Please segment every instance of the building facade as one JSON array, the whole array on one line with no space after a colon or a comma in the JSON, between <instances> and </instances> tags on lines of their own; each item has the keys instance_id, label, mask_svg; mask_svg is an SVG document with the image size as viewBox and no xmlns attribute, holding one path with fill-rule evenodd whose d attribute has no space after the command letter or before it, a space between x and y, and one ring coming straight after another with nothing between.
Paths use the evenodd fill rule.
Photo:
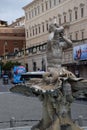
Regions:
<instances>
[{"instance_id":1,"label":"building facade","mask_svg":"<svg viewBox=\"0 0 87 130\"><path fill-rule=\"evenodd\" d=\"M47 43L48 37L48 31L49 25L55 18L57 22L60 25L64 26L65 30L65 35L70 38L73 42L73 48L68 49L70 50L65 50L63 54L63 65L65 65L69 68L75 73L78 71L79 74L79 72L80 70L77 69L80 64L80 66L79 69L82 65L82 62L81 64L79 63L83 61L78 60L74 60L73 55L73 50L74 46L78 45L78 46L83 44L85 43L86 45L87 33L87 0L33 0L33 1L24 7L23 8L25 12L25 23L26 41L26 46L27 48L32 47L37 45L37 46L42 44ZM41 56L36 54L36 55L32 57L30 55L28 59L28 65L33 67L34 63L37 67L38 69L38 62L41 69L42 58L43 59L44 59L47 67L46 55L44 52L44 57L42 54ZM84 72L80 72L82 75L80 76L84 76L83 75L82 73ZM85 71L82 69L81 69L81 71ZM33 71L32 69L34 68L31 68L32 72ZM86 66L86 62L85 65ZM74 65L75 63L75 67ZM86 67L84 68L86 69ZM84 63L83 65L84 66Z\"/></svg>"},{"instance_id":2,"label":"building facade","mask_svg":"<svg viewBox=\"0 0 87 130\"><path fill-rule=\"evenodd\" d=\"M23 16L17 19L9 25L7 26L12 27L24 27L25 25L25 16Z\"/></svg>"},{"instance_id":3,"label":"building facade","mask_svg":"<svg viewBox=\"0 0 87 130\"><path fill-rule=\"evenodd\" d=\"M26 43L25 42L25 29L23 28L15 28L3 27L1 28L0 29L0 56L4 58L4 59L8 57L14 53L16 53L18 51L22 50Z\"/></svg>"}]
</instances>

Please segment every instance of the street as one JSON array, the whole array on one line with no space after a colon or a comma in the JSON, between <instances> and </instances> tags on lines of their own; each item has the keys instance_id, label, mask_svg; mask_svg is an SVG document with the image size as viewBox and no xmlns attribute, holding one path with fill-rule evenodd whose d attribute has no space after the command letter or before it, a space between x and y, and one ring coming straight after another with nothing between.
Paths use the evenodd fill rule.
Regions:
<instances>
[{"instance_id":1,"label":"street","mask_svg":"<svg viewBox=\"0 0 87 130\"><path fill-rule=\"evenodd\" d=\"M15 117L16 121L17 119L16 126L30 125L33 125L38 120L41 118L41 104L38 100L37 98L34 98L22 96L17 94L9 93L1 93L0 96L0 128L3 128L10 127L10 122L9 122L11 118L11 117ZM34 120L36 121L33 121Z\"/></svg>"},{"instance_id":2,"label":"street","mask_svg":"<svg viewBox=\"0 0 87 130\"><path fill-rule=\"evenodd\" d=\"M23 96L19 94L15 94L10 92L9 89L14 85L10 83L10 80L8 84L3 84L3 82L1 78L0 80L0 128L9 128L10 126L10 119L13 117L15 117L16 121L16 126L23 126L28 125L30 126L34 124L39 120L41 119L41 102L36 98L29 97Z\"/></svg>"},{"instance_id":3,"label":"street","mask_svg":"<svg viewBox=\"0 0 87 130\"><path fill-rule=\"evenodd\" d=\"M10 126L10 119L13 117L15 117L16 123L15 125L18 127L19 126L27 126L27 125L31 126L38 122L41 118L42 112L42 106L41 102L37 99L39 98L32 97L29 97L23 96L19 94L14 94L10 92L9 93L9 88L11 88L12 84L9 83L8 85L3 85L1 81L0 86L0 128L9 128ZM72 108L71 110L72 114L72 118L76 120L78 119L79 115L82 115L84 119L85 118L84 124L86 127L87 123L87 102L81 101L76 101L72 104Z\"/></svg>"},{"instance_id":4,"label":"street","mask_svg":"<svg viewBox=\"0 0 87 130\"><path fill-rule=\"evenodd\" d=\"M9 90L13 85L13 83L12 85L9 79L8 84L3 84L3 79L1 77L0 82L0 92L9 92Z\"/></svg>"}]
</instances>

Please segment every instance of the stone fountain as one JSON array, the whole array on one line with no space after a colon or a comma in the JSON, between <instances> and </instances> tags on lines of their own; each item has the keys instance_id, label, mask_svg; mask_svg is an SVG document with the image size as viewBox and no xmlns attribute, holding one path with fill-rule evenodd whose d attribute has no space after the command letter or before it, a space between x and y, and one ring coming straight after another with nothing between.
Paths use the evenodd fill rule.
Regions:
<instances>
[{"instance_id":1,"label":"stone fountain","mask_svg":"<svg viewBox=\"0 0 87 130\"><path fill-rule=\"evenodd\" d=\"M36 96L42 101L43 109L42 118L39 123L34 126L32 126L31 130L82 130L79 126L75 124L71 118L71 105L75 98L77 98L80 94L87 95L87 81L82 78L77 78L74 74L63 67L62 66L62 56L63 50L68 48L72 47L72 43L64 34L64 28L56 23L51 23L49 26L49 36L47 44L47 51L46 49L48 66L47 69L48 69L47 72L44 73L42 78L31 78L28 83L23 84L19 85L16 85L12 88L11 89L12 92L18 92L23 94L27 96L35 95ZM61 41L62 39L62 43Z\"/></svg>"}]
</instances>

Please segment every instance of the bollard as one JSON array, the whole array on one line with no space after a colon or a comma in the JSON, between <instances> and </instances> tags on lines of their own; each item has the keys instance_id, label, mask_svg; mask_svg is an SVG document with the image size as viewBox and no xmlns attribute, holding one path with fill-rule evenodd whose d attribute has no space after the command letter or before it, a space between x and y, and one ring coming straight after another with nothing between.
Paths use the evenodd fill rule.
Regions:
<instances>
[{"instance_id":1,"label":"bollard","mask_svg":"<svg viewBox=\"0 0 87 130\"><path fill-rule=\"evenodd\" d=\"M10 127L15 127L16 122L15 117L11 117L10 122Z\"/></svg>"},{"instance_id":2,"label":"bollard","mask_svg":"<svg viewBox=\"0 0 87 130\"><path fill-rule=\"evenodd\" d=\"M79 126L83 126L83 116L81 114L78 118L78 124Z\"/></svg>"}]
</instances>

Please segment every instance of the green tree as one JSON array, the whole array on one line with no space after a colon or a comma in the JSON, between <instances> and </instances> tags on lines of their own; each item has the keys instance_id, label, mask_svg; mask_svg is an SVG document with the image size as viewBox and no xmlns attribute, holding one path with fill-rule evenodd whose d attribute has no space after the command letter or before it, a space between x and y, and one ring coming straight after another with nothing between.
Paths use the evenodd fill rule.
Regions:
<instances>
[{"instance_id":1,"label":"green tree","mask_svg":"<svg viewBox=\"0 0 87 130\"><path fill-rule=\"evenodd\" d=\"M22 65L20 64L22 63L9 61L4 64L2 64L2 69L6 71L6 70L9 71L16 65Z\"/></svg>"}]
</instances>

